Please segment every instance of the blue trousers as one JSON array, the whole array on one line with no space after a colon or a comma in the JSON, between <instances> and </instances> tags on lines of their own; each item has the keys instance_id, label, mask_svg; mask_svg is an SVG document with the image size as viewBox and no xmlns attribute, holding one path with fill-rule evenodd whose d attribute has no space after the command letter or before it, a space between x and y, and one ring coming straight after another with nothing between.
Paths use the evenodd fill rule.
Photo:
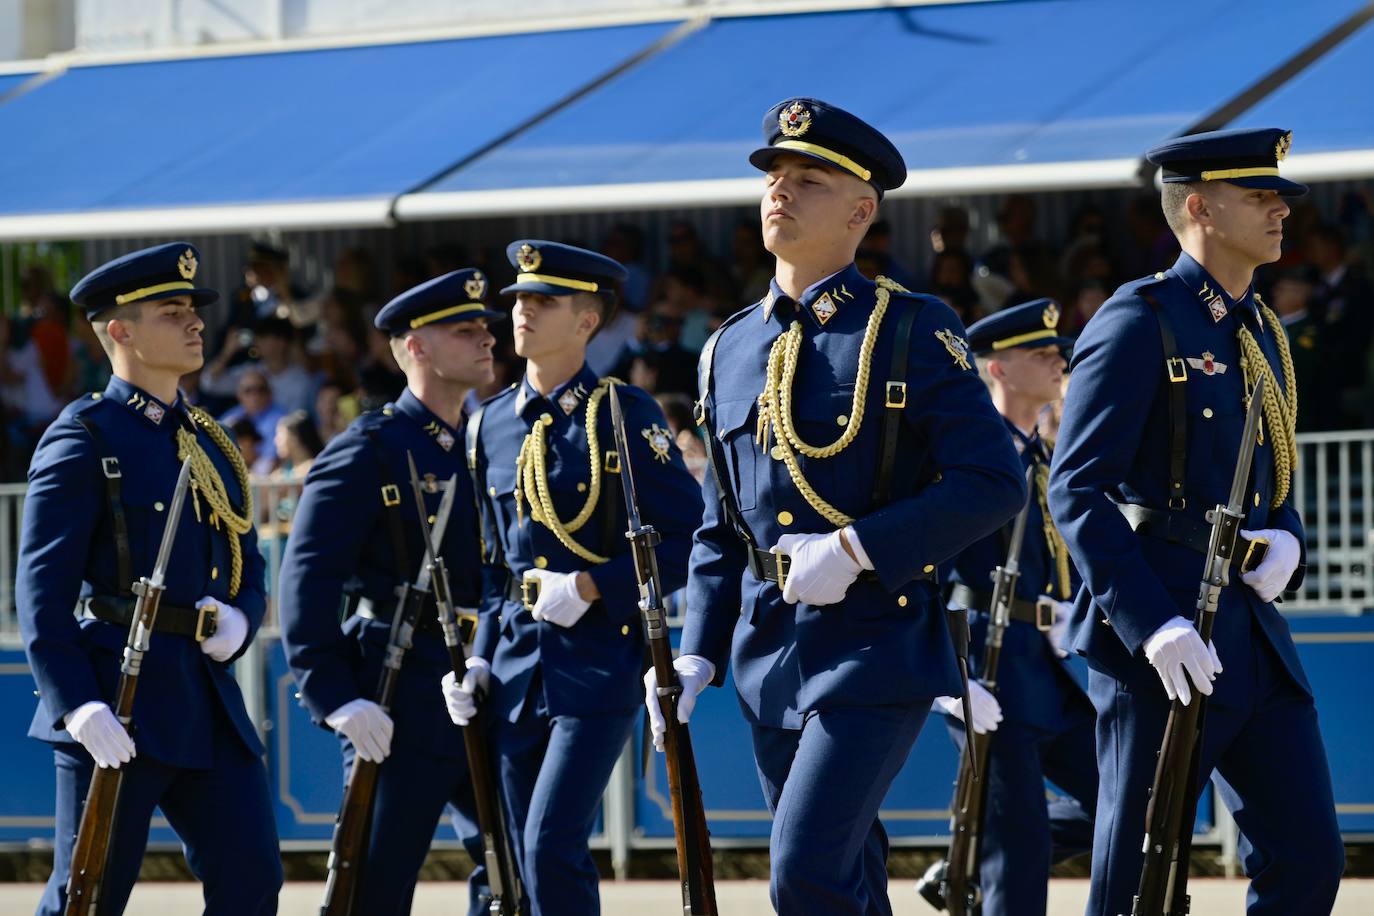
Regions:
<instances>
[{"instance_id":1,"label":"blue trousers","mask_svg":"<svg viewBox=\"0 0 1374 916\"><path fill-rule=\"evenodd\" d=\"M1080 696L1081 715L1074 717L1063 730L1053 733L1015 722L1003 721L992 737L987 768L987 798L979 847L979 880L983 896L982 913L986 916L1032 916L1046 912L1048 875L1052 863L1089 851L1093 837L1093 816L1098 788L1092 711ZM947 723L956 745L962 750L965 738L963 723L951 718ZM1069 796L1046 801L1046 777Z\"/></svg>"},{"instance_id":2,"label":"blue trousers","mask_svg":"<svg viewBox=\"0 0 1374 916\"><path fill-rule=\"evenodd\" d=\"M593 916L600 913L598 874L588 846L600 804L612 770L636 722L636 712L583 717L549 716L543 704L538 676L516 722L494 723L499 768L507 805L509 829L529 901L525 911L532 916Z\"/></svg>"},{"instance_id":3,"label":"blue trousers","mask_svg":"<svg viewBox=\"0 0 1374 916\"><path fill-rule=\"evenodd\" d=\"M482 900L488 889L480 833L476 824L474 796L466 758L442 755L396 743L379 769L369 843L355 909L358 913L403 916L409 913L417 880L441 817L447 811L456 833L476 865L468 880L470 916L480 916L486 912ZM344 772L346 780L355 756L350 742L341 738L344 749Z\"/></svg>"},{"instance_id":4,"label":"blue trousers","mask_svg":"<svg viewBox=\"0 0 1374 916\"><path fill-rule=\"evenodd\" d=\"M207 770L175 768L141 754L125 765L110 856L99 896L100 916L116 916L123 911L140 870L154 808L159 808L183 843L184 854L193 873L204 884L205 916L271 916L277 912L277 896L284 877L265 769L260 759L248 751L226 725L217 730L214 767ZM56 916L63 912L75 838L94 767L92 757L79 745L55 745L56 787L56 826L54 868L37 911L40 916Z\"/></svg>"},{"instance_id":5,"label":"blue trousers","mask_svg":"<svg viewBox=\"0 0 1374 916\"><path fill-rule=\"evenodd\" d=\"M800 730L752 726L754 752L762 789L773 820L770 842L771 869L770 896L775 910L783 916L814 914L818 916L892 916L887 890L888 839L877 814L890 786L906 760L928 712L930 699L912 706L853 707L808 713Z\"/></svg>"},{"instance_id":6,"label":"blue trousers","mask_svg":"<svg viewBox=\"0 0 1374 916\"><path fill-rule=\"evenodd\" d=\"M1344 866L1343 846L1336 821L1330 773L1312 699L1295 685L1261 632L1252 627L1250 645L1254 684L1244 708L1207 705L1199 771L1204 777L1216 770L1218 791L1240 828L1242 864L1251 881L1247 904L1249 916L1324 916L1331 911ZM1129 913L1139 883L1147 801L1170 705L1161 685L1154 683L1148 691L1131 692L1113 678L1091 670L1090 695L1098 713L1097 742L1100 780L1088 915L1107 916Z\"/></svg>"}]
</instances>

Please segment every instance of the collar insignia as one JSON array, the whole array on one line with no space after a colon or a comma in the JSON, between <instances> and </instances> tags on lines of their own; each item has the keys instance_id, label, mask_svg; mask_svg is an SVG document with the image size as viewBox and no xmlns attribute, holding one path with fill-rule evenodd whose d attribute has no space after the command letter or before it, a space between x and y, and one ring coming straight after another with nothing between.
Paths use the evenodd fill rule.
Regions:
<instances>
[{"instance_id":1,"label":"collar insignia","mask_svg":"<svg viewBox=\"0 0 1374 916\"><path fill-rule=\"evenodd\" d=\"M812 113L800 102L794 102L779 113L779 127L784 136L791 138L800 137L808 131L812 121Z\"/></svg>"},{"instance_id":2,"label":"collar insignia","mask_svg":"<svg viewBox=\"0 0 1374 916\"><path fill-rule=\"evenodd\" d=\"M586 394L583 384L579 382L577 385L564 391L560 396L557 403L566 415L571 415Z\"/></svg>"},{"instance_id":3,"label":"collar insignia","mask_svg":"<svg viewBox=\"0 0 1374 916\"><path fill-rule=\"evenodd\" d=\"M942 343L949 354L953 359L956 366L962 369L971 369L972 367L968 359L968 343L949 329L935 332L934 336Z\"/></svg>"},{"instance_id":4,"label":"collar insignia","mask_svg":"<svg viewBox=\"0 0 1374 916\"><path fill-rule=\"evenodd\" d=\"M838 290L832 289L829 293L837 300L842 301L851 300L855 298L853 294L848 291L846 286L843 283Z\"/></svg>"},{"instance_id":5,"label":"collar insignia","mask_svg":"<svg viewBox=\"0 0 1374 916\"><path fill-rule=\"evenodd\" d=\"M179 257L177 266L180 274L184 279L189 280L193 279L197 271L198 265L196 257L191 249L188 249Z\"/></svg>"},{"instance_id":6,"label":"collar insignia","mask_svg":"<svg viewBox=\"0 0 1374 916\"><path fill-rule=\"evenodd\" d=\"M1059 307L1055 303L1051 302L1043 311L1042 318L1045 327L1052 330L1056 328L1061 315Z\"/></svg>"},{"instance_id":7,"label":"collar insignia","mask_svg":"<svg viewBox=\"0 0 1374 916\"><path fill-rule=\"evenodd\" d=\"M144 397L137 392L133 392L127 400L126 404L133 407L136 410L140 410L148 403L148 399Z\"/></svg>"},{"instance_id":8,"label":"collar insignia","mask_svg":"<svg viewBox=\"0 0 1374 916\"><path fill-rule=\"evenodd\" d=\"M1292 131L1286 133L1277 141L1274 152L1276 161L1283 161L1291 148L1292 140Z\"/></svg>"},{"instance_id":9,"label":"collar insignia","mask_svg":"<svg viewBox=\"0 0 1374 916\"><path fill-rule=\"evenodd\" d=\"M776 298L771 286L762 303L763 311L762 313L765 321L770 319L772 310L774 306Z\"/></svg>"},{"instance_id":10,"label":"collar insignia","mask_svg":"<svg viewBox=\"0 0 1374 916\"><path fill-rule=\"evenodd\" d=\"M823 326L833 317L837 310L837 306L832 299L829 293L825 293L813 302L811 307L818 321Z\"/></svg>"},{"instance_id":11,"label":"collar insignia","mask_svg":"<svg viewBox=\"0 0 1374 916\"><path fill-rule=\"evenodd\" d=\"M486 290L486 280L482 273L476 272L472 277L465 282L464 287L465 291L471 300L479 300L483 298Z\"/></svg>"},{"instance_id":12,"label":"collar insignia","mask_svg":"<svg viewBox=\"0 0 1374 916\"><path fill-rule=\"evenodd\" d=\"M528 244L522 244L516 254L517 265L522 272L535 272L542 263L542 256L537 249Z\"/></svg>"},{"instance_id":13,"label":"collar insignia","mask_svg":"<svg viewBox=\"0 0 1374 916\"><path fill-rule=\"evenodd\" d=\"M437 443L447 452L451 450L455 443L455 438L447 429L441 429L436 437Z\"/></svg>"},{"instance_id":14,"label":"collar insignia","mask_svg":"<svg viewBox=\"0 0 1374 916\"><path fill-rule=\"evenodd\" d=\"M672 438L670 432L655 423L650 427L642 430L642 435L647 441L653 453L654 458L660 462L665 464L669 461Z\"/></svg>"},{"instance_id":15,"label":"collar insignia","mask_svg":"<svg viewBox=\"0 0 1374 916\"><path fill-rule=\"evenodd\" d=\"M1199 293L1200 298L1208 307L1215 323L1224 319L1228 312L1224 299L1220 294L1211 290L1209 285L1205 280L1202 289Z\"/></svg>"},{"instance_id":16,"label":"collar insignia","mask_svg":"<svg viewBox=\"0 0 1374 916\"><path fill-rule=\"evenodd\" d=\"M159 425L165 414L165 410L161 405L154 401L148 400L143 410L143 415L154 423Z\"/></svg>"},{"instance_id":17,"label":"collar insignia","mask_svg":"<svg viewBox=\"0 0 1374 916\"><path fill-rule=\"evenodd\" d=\"M1187 358L1187 362L1191 367L1200 371L1205 375L1210 376L1224 374L1228 368L1226 364L1216 361L1212 352L1204 351L1200 358L1194 357Z\"/></svg>"}]
</instances>

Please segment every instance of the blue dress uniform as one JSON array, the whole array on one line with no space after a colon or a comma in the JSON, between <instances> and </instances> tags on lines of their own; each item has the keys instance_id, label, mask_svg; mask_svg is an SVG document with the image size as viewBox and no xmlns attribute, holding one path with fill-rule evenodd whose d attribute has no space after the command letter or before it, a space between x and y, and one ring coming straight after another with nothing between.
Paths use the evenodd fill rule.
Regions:
<instances>
[{"instance_id":1,"label":"blue dress uniform","mask_svg":"<svg viewBox=\"0 0 1374 916\"><path fill-rule=\"evenodd\" d=\"M1078 341L1051 482L1051 507L1084 579L1075 607L1075 648L1088 658L1090 695L1096 708L1100 787L1089 913L1128 913L1140 877L1146 805L1169 703L1141 646L1171 616L1193 617L1207 536L1203 513L1228 499L1249 391L1261 370L1282 423L1265 420L1254 458L1244 529L1284 529L1303 544L1303 527L1288 488L1297 455L1291 439L1296 398L1283 329L1250 288L1236 301L1186 252L1170 270L1123 285L1094 317ZM1213 684L1200 754L1200 774L1218 773L1217 788L1241 829L1243 862L1251 881L1249 913L1328 913L1344 866L1328 769L1310 689L1286 623L1272 604L1261 600L1234 570L1221 596L1212 639L1224 669ZM1300 195L1306 188L1278 177L1277 165L1290 141L1281 129L1211 133L1183 138L1148 154L1164 171L1165 181L1229 180L1238 185ZM1297 588L1303 571L1300 565L1287 588ZM1171 394L1180 420L1171 423Z\"/></svg>"},{"instance_id":2,"label":"blue dress uniform","mask_svg":"<svg viewBox=\"0 0 1374 916\"><path fill-rule=\"evenodd\" d=\"M959 319L941 301L868 280L852 265L810 286L795 302L773 281L765 299L730 318L709 342L702 358L700 419L708 428L715 483L705 486L705 515L694 539L682 651L712 661L720 685L729 661L752 736L761 785L774 820L770 845L773 906L786 914L890 913L886 889L886 835L877 818L879 806L915 740L934 696L959 694L961 684L935 576L938 565L1005 522L1026 498L1017 456L968 356ZM763 170L778 151L796 152L871 178L878 191L899 186L906 172L900 156L887 140L853 115L812 99L789 99L770 110L763 124L770 146L750 157ZM772 547L784 533L832 531L851 523L875 569L856 579L840 602L823 608L783 602ZM806 443L844 443L831 457L811 457L794 449L782 423ZM760 392L771 392L790 405L762 426ZM887 493L879 493L881 455L891 448ZM770 358L791 342L797 357L778 356L780 372L769 373Z\"/></svg>"},{"instance_id":3,"label":"blue dress uniform","mask_svg":"<svg viewBox=\"0 0 1374 916\"><path fill-rule=\"evenodd\" d=\"M1029 436L1008 420L1004 421L1025 469L1036 468L1020 557L1020 574L997 673L997 695L1004 716L990 742L987 803L980 845L980 881L985 915L1044 913L1050 864L1090 849L1097 785L1093 710L1074 660L1059 657L1047 637L1054 618L1054 602L1070 598L1078 583L1065 544L1046 512L1047 483L1052 448L1035 430ZM951 605L968 610L971 627L970 664L973 673L982 676L992 572L1006 560L1011 524L961 551L950 564ZM1017 347L1069 346L1073 340L1058 336L1059 306L1043 298L998 312L969 326L969 347L979 357ZM1069 795L1046 806L1045 777ZM965 738L963 724L950 719L950 732L961 748Z\"/></svg>"},{"instance_id":4,"label":"blue dress uniform","mask_svg":"<svg viewBox=\"0 0 1374 916\"><path fill-rule=\"evenodd\" d=\"M426 554L411 488L407 454L413 455L430 512L435 512L451 477L458 488L440 550L450 575L454 606L477 608L481 594L481 566L475 500L462 449L462 430L450 427L407 389L396 402L360 417L330 443L310 467L283 560L280 613L283 643L304 704L318 724L341 706L358 698L375 699L399 587L415 580ZM485 868L462 732L445 712L439 681L452 669L432 601L421 612L413 648L406 653L390 711L395 727L390 754L380 766L378 791L357 907L364 914L409 913L417 876L446 805L454 826L477 866L469 879L471 913L484 912ZM394 336L431 323L503 317L484 303L488 280L479 270L465 269L446 274L398 296L378 313L374 323ZM342 736L345 779L354 759L354 746Z\"/></svg>"},{"instance_id":5,"label":"blue dress uniform","mask_svg":"<svg viewBox=\"0 0 1374 916\"><path fill-rule=\"evenodd\" d=\"M152 575L184 449L202 449L227 491L230 512L251 518L246 471L231 438L208 415L178 399L169 405L118 376L103 391L72 402L43 434L30 468L15 589L21 629L41 698L28 735L54 745L57 796L54 870L39 906L39 914L63 912L74 840L94 766L92 758L64 728L64 716L91 701L113 702L134 599L129 589L138 577ZM158 807L182 840L190 868L204 884L207 914L274 914L282 873L261 745L229 666L202 653L200 641L211 627L192 606L209 596L241 610L248 623L247 647L265 612L264 567L250 523L240 535L195 492L188 493L168 568L162 604L143 664L133 712L133 736L138 755L123 766L125 773L100 905L102 912L121 912L139 872L153 809ZM215 291L194 287L199 254L190 244L174 243L126 255L90 273L71 294L92 320L117 305L185 295L200 307L216 300ZM195 475L198 490L210 482Z\"/></svg>"},{"instance_id":6,"label":"blue dress uniform","mask_svg":"<svg viewBox=\"0 0 1374 916\"><path fill-rule=\"evenodd\" d=\"M481 492L490 574L475 653L491 662L491 712L513 843L534 915L599 913L597 874L587 846L602 795L641 704L645 643L639 609L637 580L625 535L627 529L607 393L609 384L584 365L572 378L545 397L524 380L486 402L469 435L470 456ZM618 386L642 517L663 536L656 553L664 586L670 593L685 583L691 533L701 514L700 489L685 466L657 402L642 389ZM505 293L527 291L555 297L609 286L624 279L624 268L607 257L556 243L532 240L513 243L507 253L520 273ZM530 569L589 573L602 595L571 628L534 620L520 592L525 573ZM532 462L542 453L542 471Z\"/></svg>"}]
</instances>

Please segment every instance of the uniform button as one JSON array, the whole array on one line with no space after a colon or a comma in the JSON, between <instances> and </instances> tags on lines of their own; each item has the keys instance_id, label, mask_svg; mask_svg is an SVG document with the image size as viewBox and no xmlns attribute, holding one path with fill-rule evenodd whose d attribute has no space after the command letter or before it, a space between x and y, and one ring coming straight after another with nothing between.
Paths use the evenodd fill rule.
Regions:
<instances>
[{"instance_id":1,"label":"uniform button","mask_svg":"<svg viewBox=\"0 0 1374 916\"><path fill-rule=\"evenodd\" d=\"M587 489L587 485L583 482L579 482L576 486L577 492L585 492Z\"/></svg>"},{"instance_id":2,"label":"uniform button","mask_svg":"<svg viewBox=\"0 0 1374 916\"><path fill-rule=\"evenodd\" d=\"M436 521L436 516L431 514L428 518L428 524L432 526Z\"/></svg>"},{"instance_id":3,"label":"uniform button","mask_svg":"<svg viewBox=\"0 0 1374 916\"><path fill-rule=\"evenodd\" d=\"M92 394L92 400L98 400L103 397L103 393L96 392Z\"/></svg>"},{"instance_id":4,"label":"uniform button","mask_svg":"<svg viewBox=\"0 0 1374 916\"><path fill-rule=\"evenodd\" d=\"M1162 272L1156 272L1154 276L1156 280L1161 280L1165 278L1165 274Z\"/></svg>"},{"instance_id":5,"label":"uniform button","mask_svg":"<svg viewBox=\"0 0 1374 916\"><path fill-rule=\"evenodd\" d=\"M552 425L553 419L551 415L546 413L540 415L540 421L543 425L547 426Z\"/></svg>"},{"instance_id":6,"label":"uniform button","mask_svg":"<svg viewBox=\"0 0 1374 916\"><path fill-rule=\"evenodd\" d=\"M1213 410L1210 408L1204 408L1202 412L1202 416L1209 419L1213 417Z\"/></svg>"},{"instance_id":7,"label":"uniform button","mask_svg":"<svg viewBox=\"0 0 1374 916\"><path fill-rule=\"evenodd\" d=\"M623 636L628 636L630 632L630 627L627 625L622 625L621 632Z\"/></svg>"},{"instance_id":8,"label":"uniform button","mask_svg":"<svg viewBox=\"0 0 1374 916\"><path fill-rule=\"evenodd\" d=\"M394 409L390 407L385 407L382 411L384 415L389 417L394 415Z\"/></svg>"},{"instance_id":9,"label":"uniform button","mask_svg":"<svg viewBox=\"0 0 1374 916\"><path fill-rule=\"evenodd\" d=\"M908 603L908 598L904 595L898 597L897 601L898 607L906 607Z\"/></svg>"},{"instance_id":10,"label":"uniform button","mask_svg":"<svg viewBox=\"0 0 1374 916\"><path fill-rule=\"evenodd\" d=\"M933 482L937 482L937 483L941 481L943 476L942 473L937 472L933 478Z\"/></svg>"},{"instance_id":11,"label":"uniform button","mask_svg":"<svg viewBox=\"0 0 1374 916\"><path fill-rule=\"evenodd\" d=\"M781 461L784 457L784 451L781 445L776 445L770 450L770 454L773 459Z\"/></svg>"},{"instance_id":12,"label":"uniform button","mask_svg":"<svg viewBox=\"0 0 1374 916\"><path fill-rule=\"evenodd\" d=\"M495 487L489 487L489 495L495 498L497 492Z\"/></svg>"},{"instance_id":13,"label":"uniform button","mask_svg":"<svg viewBox=\"0 0 1374 916\"><path fill-rule=\"evenodd\" d=\"M548 564L548 559L541 555L534 558L534 564L537 568L542 569L547 568Z\"/></svg>"},{"instance_id":14,"label":"uniform button","mask_svg":"<svg viewBox=\"0 0 1374 916\"><path fill-rule=\"evenodd\" d=\"M935 566L932 564L928 564L923 567L923 572L927 574L933 573L935 570Z\"/></svg>"},{"instance_id":15,"label":"uniform button","mask_svg":"<svg viewBox=\"0 0 1374 916\"><path fill-rule=\"evenodd\" d=\"M1254 495L1254 506L1257 507L1260 505L1261 499L1260 493L1256 492Z\"/></svg>"},{"instance_id":16,"label":"uniform button","mask_svg":"<svg viewBox=\"0 0 1374 916\"><path fill-rule=\"evenodd\" d=\"M777 519L780 525L787 526L793 523L794 517L789 511L784 510L778 513Z\"/></svg>"},{"instance_id":17,"label":"uniform button","mask_svg":"<svg viewBox=\"0 0 1374 916\"><path fill-rule=\"evenodd\" d=\"M160 512L164 511L165 505L160 501L154 502L154 507L155 511Z\"/></svg>"},{"instance_id":18,"label":"uniform button","mask_svg":"<svg viewBox=\"0 0 1374 916\"><path fill-rule=\"evenodd\" d=\"M849 416L841 414L836 419L837 425L842 427L847 426L849 420Z\"/></svg>"},{"instance_id":19,"label":"uniform button","mask_svg":"<svg viewBox=\"0 0 1374 916\"><path fill-rule=\"evenodd\" d=\"M212 567L211 574L211 580L217 580L218 576L218 567Z\"/></svg>"}]
</instances>

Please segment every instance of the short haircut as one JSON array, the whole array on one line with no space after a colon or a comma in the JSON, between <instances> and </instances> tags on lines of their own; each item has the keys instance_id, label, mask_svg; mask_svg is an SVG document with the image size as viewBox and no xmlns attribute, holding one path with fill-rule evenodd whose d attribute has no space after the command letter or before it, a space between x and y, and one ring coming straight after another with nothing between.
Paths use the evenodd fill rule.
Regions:
<instances>
[{"instance_id":1,"label":"short haircut","mask_svg":"<svg viewBox=\"0 0 1374 916\"><path fill-rule=\"evenodd\" d=\"M1161 208L1166 222L1175 236L1182 236L1190 224L1186 208L1186 201L1192 193L1204 193L1200 182L1169 182L1163 184L1161 195Z\"/></svg>"},{"instance_id":2,"label":"short haircut","mask_svg":"<svg viewBox=\"0 0 1374 916\"><path fill-rule=\"evenodd\" d=\"M108 323L113 320L136 322L143 316L141 307L144 303L139 302L115 306L99 313L97 317L91 320L92 328L108 358L112 359L115 351L115 343L108 331Z\"/></svg>"},{"instance_id":3,"label":"short haircut","mask_svg":"<svg viewBox=\"0 0 1374 916\"><path fill-rule=\"evenodd\" d=\"M572 301L573 310L580 312L590 308L595 308L598 313L600 320L588 340L594 339L601 331L611 323L617 311L618 297L614 289L601 289L593 293L587 292L580 292L574 295Z\"/></svg>"}]
</instances>

